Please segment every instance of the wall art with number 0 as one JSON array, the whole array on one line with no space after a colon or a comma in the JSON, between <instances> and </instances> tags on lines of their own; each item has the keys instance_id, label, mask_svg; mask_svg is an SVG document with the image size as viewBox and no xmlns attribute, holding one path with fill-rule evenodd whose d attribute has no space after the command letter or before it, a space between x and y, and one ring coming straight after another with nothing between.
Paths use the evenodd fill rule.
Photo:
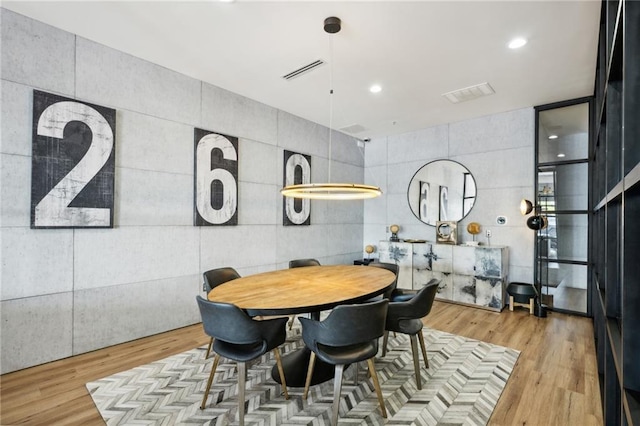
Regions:
<instances>
[{"instance_id":1,"label":"wall art with number 0","mask_svg":"<svg viewBox=\"0 0 640 426\"><path fill-rule=\"evenodd\" d=\"M195 226L214 226L237 225L238 221L238 138L195 128L194 133L195 154L194 189L195 213Z\"/></svg>"},{"instance_id":2,"label":"wall art with number 0","mask_svg":"<svg viewBox=\"0 0 640 426\"><path fill-rule=\"evenodd\" d=\"M311 156L290 151L284 150L283 186L303 184L311 184ZM310 199L301 199L297 198L283 197L283 226L310 225Z\"/></svg>"},{"instance_id":3,"label":"wall art with number 0","mask_svg":"<svg viewBox=\"0 0 640 426\"><path fill-rule=\"evenodd\" d=\"M115 110L56 95L34 90L33 107L32 164L31 203L31 228L113 228L116 118Z\"/></svg>"}]
</instances>

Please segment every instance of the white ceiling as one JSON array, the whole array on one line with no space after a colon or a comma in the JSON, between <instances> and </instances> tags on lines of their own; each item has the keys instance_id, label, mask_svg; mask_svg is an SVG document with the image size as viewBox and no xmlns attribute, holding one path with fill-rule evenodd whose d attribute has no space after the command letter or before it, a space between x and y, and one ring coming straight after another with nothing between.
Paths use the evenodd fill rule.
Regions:
<instances>
[{"instance_id":1,"label":"white ceiling","mask_svg":"<svg viewBox=\"0 0 640 426\"><path fill-rule=\"evenodd\" d=\"M333 67L333 129L357 124L367 129L352 135L362 139L401 133L448 122L590 95L593 93L600 7L600 1L482 1L344 2L332 1L250 2L240 0L234 3L170 1L2 2L3 7L299 116L329 126L329 73ZM442 97L443 93L488 81L496 94L455 105ZM317 59L328 60L333 62L291 81L282 80L283 75ZM331 15L343 19L342 31L332 36L323 31L323 20ZM507 49L507 42L517 36L528 38L528 44L519 50ZM374 83L381 84L383 91L374 95L367 90ZM333 41L333 57L329 53L331 36Z\"/></svg>"}]
</instances>

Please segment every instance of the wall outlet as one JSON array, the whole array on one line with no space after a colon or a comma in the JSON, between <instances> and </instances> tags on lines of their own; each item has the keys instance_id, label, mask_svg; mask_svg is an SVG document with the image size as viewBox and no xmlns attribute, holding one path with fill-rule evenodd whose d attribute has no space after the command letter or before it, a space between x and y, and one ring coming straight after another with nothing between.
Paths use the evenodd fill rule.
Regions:
<instances>
[{"instance_id":1,"label":"wall outlet","mask_svg":"<svg viewBox=\"0 0 640 426\"><path fill-rule=\"evenodd\" d=\"M492 231L490 229L486 229L486 236L487 238L491 238L492 234Z\"/></svg>"}]
</instances>

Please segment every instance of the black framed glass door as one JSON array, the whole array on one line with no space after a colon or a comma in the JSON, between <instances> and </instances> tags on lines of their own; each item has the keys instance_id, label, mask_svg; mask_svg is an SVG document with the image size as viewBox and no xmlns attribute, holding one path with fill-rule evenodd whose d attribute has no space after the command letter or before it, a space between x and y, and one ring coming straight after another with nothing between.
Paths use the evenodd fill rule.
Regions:
<instances>
[{"instance_id":1,"label":"black framed glass door","mask_svg":"<svg viewBox=\"0 0 640 426\"><path fill-rule=\"evenodd\" d=\"M588 157L590 136L590 115L591 97L536 107L536 205L538 213L546 218L546 227L537 231L535 246L535 280L541 288L542 302L554 310L587 315L590 311L589 268L587 255L589 246L589 186L590 178Z\"/></svg>"}]
</instances>

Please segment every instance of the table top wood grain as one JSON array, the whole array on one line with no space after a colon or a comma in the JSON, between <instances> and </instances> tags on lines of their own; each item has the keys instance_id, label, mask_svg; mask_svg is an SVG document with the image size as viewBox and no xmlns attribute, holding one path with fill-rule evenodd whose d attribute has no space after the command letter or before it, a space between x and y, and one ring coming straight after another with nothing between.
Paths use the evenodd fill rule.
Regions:
<instances>
[{"instance_id":1,"label":"table top wood grain","mask_svg":"<svg viewBox=\"0 0 640 426\"><path fill-rule=\"evenodd\" d=\"M315 266L295 268L266 272L235 279L214 288L208 295L208 300L235 304L239 307L246 310L252 315L275 315L313 312L329 309L340 304L357 303L383 293L394 281L395 275L386 269L362 266L340 265L330 266Z\"/></svg>"}]
</instances>

